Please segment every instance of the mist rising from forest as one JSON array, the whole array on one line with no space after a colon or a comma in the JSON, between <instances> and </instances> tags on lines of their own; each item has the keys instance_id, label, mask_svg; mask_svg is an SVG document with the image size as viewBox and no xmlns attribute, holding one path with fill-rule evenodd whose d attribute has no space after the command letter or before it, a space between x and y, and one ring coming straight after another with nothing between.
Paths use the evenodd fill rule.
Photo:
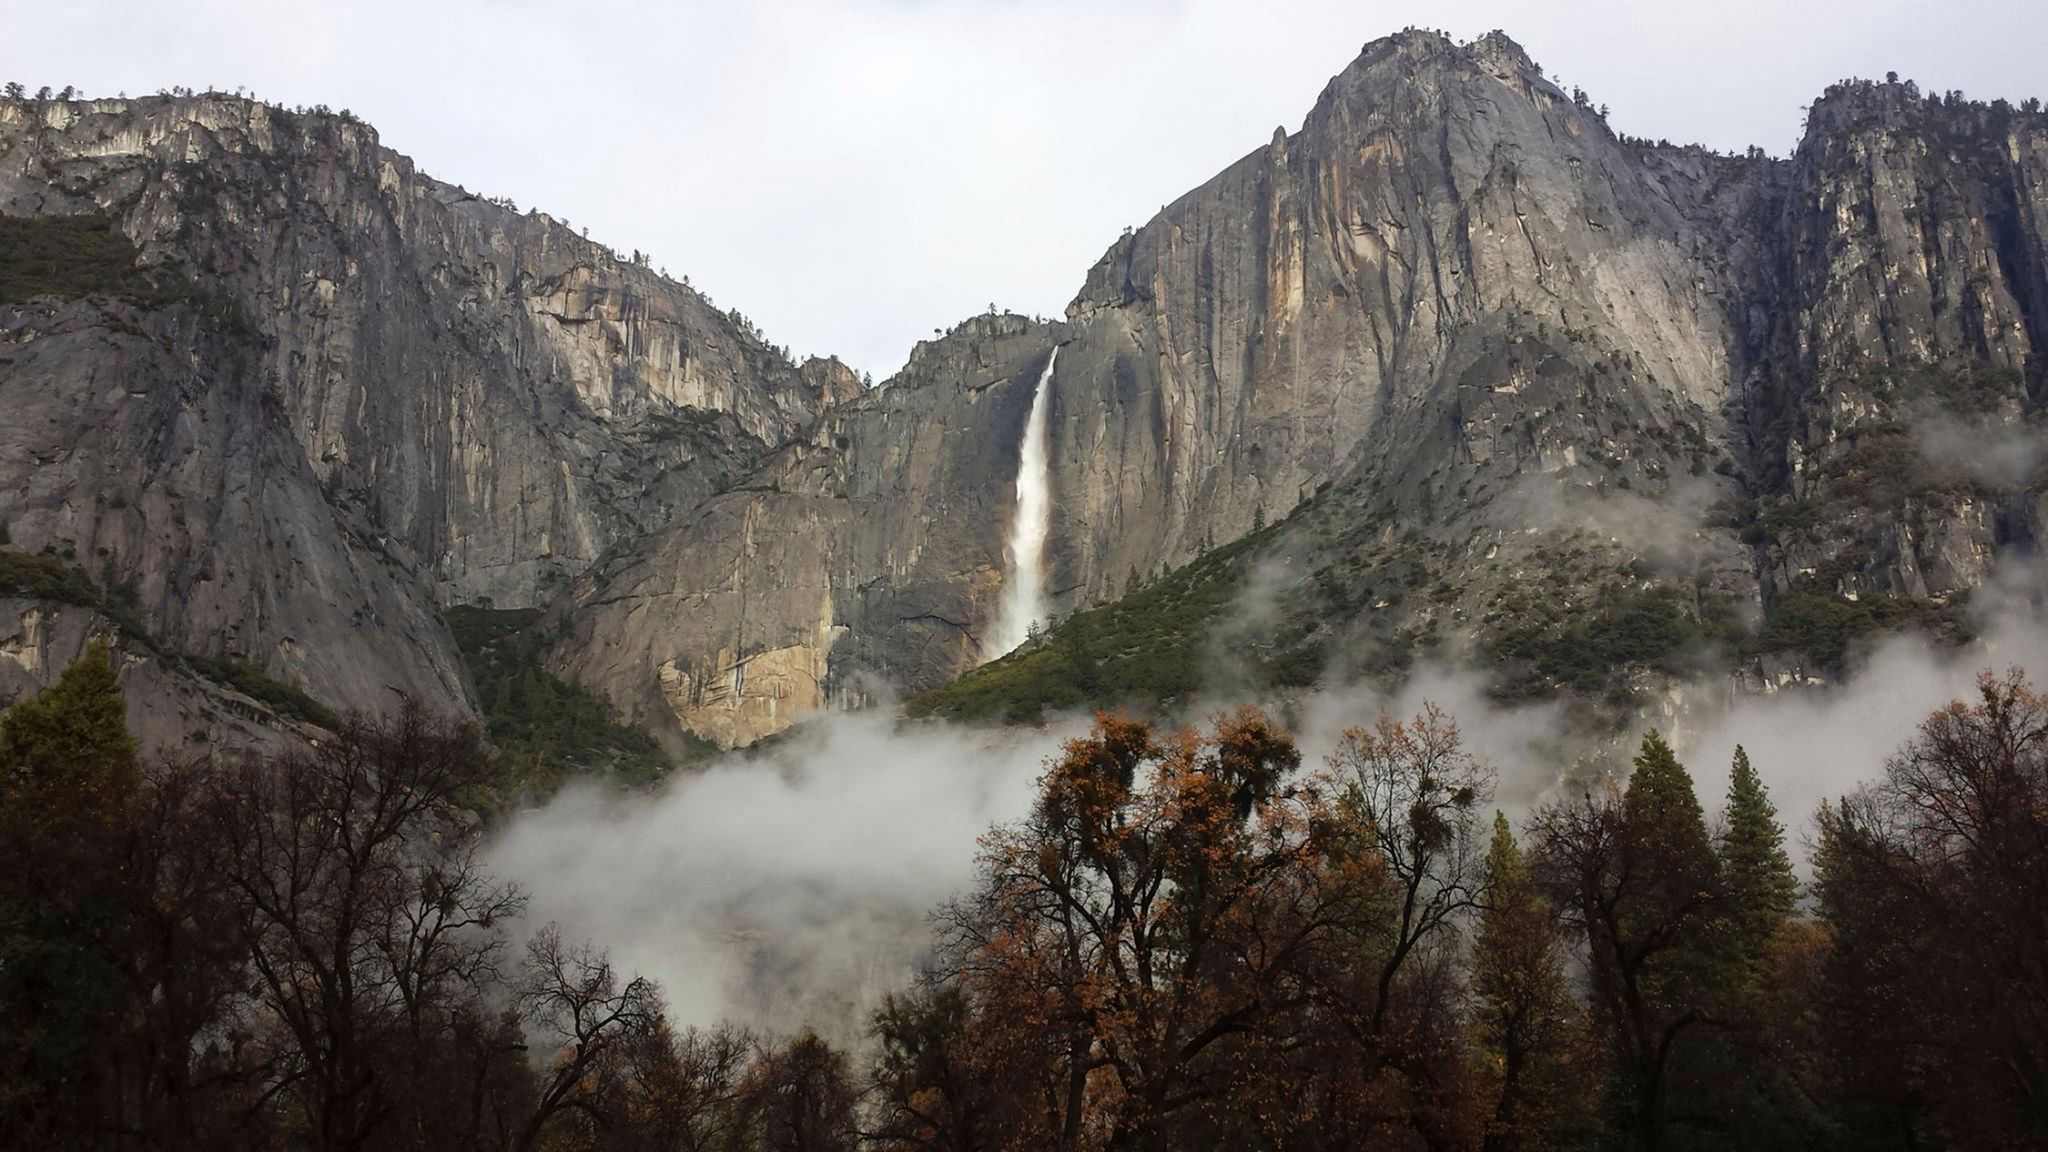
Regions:
<instances>
[{"instance_id":1,"label":"mist rising from forest","mask_svg":"<svg viewBox=\"0 0 2048 1152\"><path fill-rule=\"evenodd\" d=\"M839 1043L855 1043L882 994L910 980L932 941L931 910L973 883L977 840L993 824L1025 816L1046 758L1087 723L1072 715L1038 730L904 724L890 710L822 717L763 755L727 757L708 769L679 775L652 798L577 786L513 820L491 847L490 866L531 893L530 925L559 922L565 934L610 949L616 962L660 981L678 1023L707 1026L731 1020L778 1033L809 1027ZM1295 730L1307 769L1316 767L1349 726L1370 724L1383 710L1407 718L1431 701L1457 717L1468 747L1500 772L1495 803L1516 819L1582 783L1589 768L1623 771L1643 727L1662 726L1690 768L1709 815L1721 807L1733 747L1742 743L1771 791L1802 874L1814 806L1877 777L1884 761L1932 709L1969 693L1980 669L2015 665L2048 676L2048 626L2040 609L2038 569L2012 564L1977 594L1979 641L1962 651L1940 650L1918 635L1894 636L1875 647L1841 686L1756 693L1735 692L1726 677L1703 679L1680 694L1674 713L1595 740L1570 730L1561 704L1503 706L1488 698L1485 676L1469 670L1422 667L1392 694L1359 685L1325 690L1276 708Z\"/></svg>"},{"instance_id":2,"label":"mist rising from forest","mask_svg":"<svg viewBox=\"0 0 2048 1152\"><path fill-rule=\"evenodd\" d=\"M1676 746L1690 767L1708 812L1716 811L1735 745L1742 744L1770 791L1788 832L1789 847L1804 874L1815 807L1879 776L1885 763L1930 712L1956 698L1975 700L1974 681L1984 669L2024 668L2038 686L2048 677L2048 611L2041 594L2047 574L2039 563L2010 560L1973 593L1971 617L1978 639L1959 651L1940 649L1913 633L1891 636L1875 646L1845 683L1827 691L1798 690L1732 697L1723 715L1699 717L1692 729L1677 732Z\"/></svg>"},{"instance_id":3,"label":"mist rising from forest","mask_svg":"<svg viewBox=\"0 0 2048 1152\"><path fill-rule=\"evenodd\" d=\"M855 1039L881 993L903 983L929 945L929 910L970 882L977 839L993 824L1025 815L1041 765L1064 733L899 727L895 716L879 710L834 716L802 727L764 756L731 756L703 771L677 775L655 796L618 796L589 786L567 789L544 808L520 815L491 847L490 866L531 893L530 925L559 922L566 936L607 947L620 965L659 980L678 1022L705 1025L731 1020L784 1033L808 1026L841 1043Z\"/></svg>"}]
</instances>

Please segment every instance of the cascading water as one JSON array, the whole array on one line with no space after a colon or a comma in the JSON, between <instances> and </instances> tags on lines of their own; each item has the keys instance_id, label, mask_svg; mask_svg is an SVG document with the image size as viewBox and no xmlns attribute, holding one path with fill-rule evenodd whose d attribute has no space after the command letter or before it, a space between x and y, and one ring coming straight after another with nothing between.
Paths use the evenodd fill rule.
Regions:
<instances>
[{"instance_id":1,"label":"cascading water","mask_svg":"<svg viewBox=\"0 0 2048 1152\"><path fill-rule=\"evenodd\" d=\"M1043 555L1050 524L1048 399L1059 348L1055 347L1038 381L1022 441L1015 510L1006 545L1006 567L1000 616L990 649L991 657L1007 653L1024 643L1034 622L1043 622L1049 614L1044 587Z\"/></svg>"}]
</instances>

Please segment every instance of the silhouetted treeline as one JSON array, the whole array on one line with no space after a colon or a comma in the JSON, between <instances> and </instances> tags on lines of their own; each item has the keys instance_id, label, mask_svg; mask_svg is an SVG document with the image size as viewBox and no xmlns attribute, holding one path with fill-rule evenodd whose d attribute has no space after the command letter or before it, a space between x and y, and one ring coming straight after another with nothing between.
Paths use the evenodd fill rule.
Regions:
<instances>
[{"instance_id":1,"label":"silhouetted treeline","mask_svg":"<svg viewBox=\"0 0 2048 1152\"><path fill-rule=\"evenodd\" d=\"M973 888L939 912L933 965L878 1013L865 1051L672 1027L656 988L544 928L515 956L506 939L524 899L477 868L474 802L495 771L475 732L409 711L355 723L316 751L231 765L138 763L111 665L97 652L0 720L0 1146L106 1148L927 1150L1086 1149L2008 1149L2048 1145L2048 705L2016 671L1934 714L1862 789L1819 811L1814 884L1802 891L1764 784L1738 749L1718 821L1709 822L1690 773L1652 732L1625 775L1541 806L1517 830L1493 809L1494 771L1466 751L1453 718L1437 710L1348 732L1326 764L1305 766L1290 737L1255 709L1219 717L1205 734L1104 716L1049 765L1031 817L988 835Z\"/></svg>"},{"instance_id":2,"label":"silhouetted treeline","mask_svg":"<svg viewBox=\"0 0 2048 1152\"><path fill-rule=\"evenodd\" d=\"M843 1056L806 1037L775 1045L737 1031L675 1033L650 982L615 972L604 955L541 929L514 955L505 935L525 906L522 895L479 869L476 804L499 780L475 730L406 708L385 719L354 719L325 744L307 753L228 763L138 760L112 663L97 649L68 670L57 685L0 716L0 1148L160 1149L809 1149L842 1147L852 1125L853 1081Z\"/></svg>"}]
</instances>

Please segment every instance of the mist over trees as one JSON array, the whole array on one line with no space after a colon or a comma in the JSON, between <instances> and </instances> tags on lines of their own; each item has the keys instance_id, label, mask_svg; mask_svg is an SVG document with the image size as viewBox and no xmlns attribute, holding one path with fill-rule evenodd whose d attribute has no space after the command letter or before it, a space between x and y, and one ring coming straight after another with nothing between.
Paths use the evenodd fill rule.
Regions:
<instances>
[{"instance_id":1,"label":"mist over trees","mask_svg":"<svg viewBox=\"0 0 2048 1152\"><path fill-rule=\"evenodd\" d=\"M525 898L478 867L478 803L503 771L473 730L406 707L385 718L354 717L317 749L227 763L140 758L124 724L121 690L108 653L96 647L53 687L0 717L0 1148L482 1149L839 1147L776 1141L778 1133L845 1129L843 1106L818 1119L789 1112L821 1079L850 1101L844 1058L801 1038L782 1045L736 1032L675 1034L666 1023L658 989L612 968L604 954L542 927L516 955L507 941Z\"/></svg>"},{"instance_id":2,"label":"mist over trees","mask_svg":"<svg viewBox=\"0 0 2048 1152\"><path fill-rule=\"evenodd\" d=\"M1253 708L1183 731L1105 714L1047 764L1031 814L985 836L974 884L937 910L928 965L876 1013L864 1045L676 1026L657 986L552 926L527 924L525 895L480 866L485 801L509 770L475 730L408 708L349 720L321 746L266 757L143 758L125 727L117 668L96 648L41 694L0 715L0 1146L25 1148L909 1150L1090 1149L1995 1149L2042 1146L2048 1133L2048 704L2018 671L1981 678L1975 698L1943 706L1857 790L1818 811L1813 885L1799 885L1780 816L1746 753L1696 776L1653 731L1626 768L1567 788L1516 826L1493 808L1495 776L1442 709L1370 719L1308 765L1288 732ZM1719 820L1710 820L1700 792L1725 789Z\"/></svg>"}]
</instances>

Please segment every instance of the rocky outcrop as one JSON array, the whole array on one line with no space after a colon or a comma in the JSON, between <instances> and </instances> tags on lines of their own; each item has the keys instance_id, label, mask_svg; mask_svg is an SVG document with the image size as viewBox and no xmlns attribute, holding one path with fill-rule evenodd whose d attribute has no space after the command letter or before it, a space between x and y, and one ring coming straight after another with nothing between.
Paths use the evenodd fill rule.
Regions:
<instances>
[{"instance_id":1,"label":"rocky outcrop","mask_svg":"<svg viewBox=\"0 0 2048 1152\"><path fill-rule=\"evenodd\" d=\"M338 116L294 113L234 98L10 104L0 114L0 209L10 214L110 213L150 263L177 263L235 304L262 340L260 374L276 393L302 451L341 499L363 505L432 575L446 599L529 603L623 535L651 527L714 488L693 467L700 444L667 421L689 412L726 414L731 432L777 444L810 420L830 390L849 391L851 374L802 371L695 292L614 255L549 217L510 209L418 174L409 160L380 146L371 128Z\"/></svg>"},{"instance_id":2,"label":"rocky outcrop","mask_svg":"<svg viewBox=\"0 0 2048 1152\"><path fill-rule=\"evenodd\" d=\"M180 661L131 642L116 623L92 608L0 595L0 700L13 701L56 684L64 670L96 642L108 646L125 684L126 722L145 747L188 758L290 748L318 734L277 714L264 703L196 675Z\"/></svg>"},{"instance_id":3,"label":"rocky outcrop","mask_svg":"<svg viewBox=\"0 0 2048 1152\"><path fill-rule=\"evenodd\" d=\"M898 377L854 401L833 407L807 434L777 451L753 476L601 565L579 584L555 656L565 674L602 689L629 712L671 732L677 724L728 746L748 743L824 706L855 703L902 686L940 683L992 655L985 646L1003 576L1003 534L1033 389L1060 329L1012 315L972 319L941 339L919 345Z\"/></svg>"},{"instance_id":4,"label":"rocky outcrop","mask_svg":"<svg viewBox=\"0 0 2048 1152\"><path fill-rule=\"evenodd\" d=\"M1924 98L1908 84L1845 84L1818 102L1794 157L1730 156L1618 137L1582 95L1561 92L1512 40L1408 32L1367 45L1303 120L1110 246L1057 324L992 313L919 347L898 377L865 394L836 362L789 363L733 314L552 222L426 179L353 120L216 98L0 104L0 212L104 214L186 292L147 303L41 301L0 312L0 393L28 417L0 433L0 517L19 546L67 553L134 591L148 627L175 647L240 650L338 704L371 704L385 687L460 700L465 688L435 608L457 600L551 606L552 664L661 730L743 745L816 710L934 686L990 658L1023 423L1049 356L1052 515L1047 584L1058 612L1104 602L1145 577L1277 521L1259 584L1276 609L1237 646L1296 679L1389 668L1432 646L1530 669L1539 687L1587 689L1589 669L1550 667L1587 634L1614 640L1618 686L1631 692L1676 666L1640 653L1739 648L1757 679L1816 674L1784 658L1788 604L1830 627L1948 613L2006 551L2038 541L2047 511L2040 343L2048 329L2048 123L2037 108Z\"/></svg>"},{"instance_id":5,"label":"rocky outcrop","mask_svg":"<svg viewBox=\"0 0 2048 1152\"><path fill-rule=\"evenodd\" d=\"M320 478L288 430L289 417L260 376L238 333L223 333L190 303L144 310L118 303L40 303L0 311L0 391L12 419L0 424L0 461L11 481L0 492L0 515L14 549L51 552L80 566L106 588L124 588L143 627L172 649L246 655L337 706L383 706L394 689L420 698L458 703L467 698L459 659L437 615L431 586L371 523L329 505Z\"/></svg>"},{"instance_id":6,"label":"rocky outcrop","mask_svg":"<svg viewBox=\"0 0 2048 1152\"><path fill-rule=\"evenodd\" d=\"M2028 437L2039 388L2032 334L2042 296L2038 114L1922 100L1899 85L1830 93L1792 161L1620 139L1585 98L1565 95L1504 35L1461 46L1433 33L1407 33L1373 43L1328 86L1306 119L1118 241L1088 274L1066 320L994 361L929 359L843 415L829 435L776 456L744 486L662 534L647 558L592 574L557 659L620 697L732 743L774 730L796 709L861 697L873 682L926 689L979 658L973 638L994 619L1010 473L1032 369L1061 344L1050 409L1055 507L1048 582L1062 611L1112 598L1133 580L1295 513L1276 555L1280 632L1373 665L1384 647L1490 650L1532 635L1523 593L1539 585L1560 631L1618 603L1676 605L1718 643L1758 624L1794 575L1823 580L1829 595L1929 595L1978 582L1998 549L2032 529L2038 497L1879 492L1885 512L1826 511L1819 543L1796 532L1820 456L1860 450L1842 438L1845 373L1873 366L1913 393L1912 365L1943 364L1973 381L1996 377L2005 425ZM763 656L785 670L747 697L745 666ZM1001 402L963 403L993 371ZM892 491L906 522L864 504ZM886 484L870 471L879 459L905 462ZM1908 458L1926 457L1925 439L1906 428ZM1900 430L1886 409L1870 428Z\"/></svg>"},{"instance_id":7,"label":"rocky outcrop","mask_svg":"<svg viewBox=\"0 0 2048 1152\"><path fill-rule=\"evenodd\" d=\"M1298 133L1283 134L1112 248L1069 311L1078 335L1053 454L1067 465L1060 539L1089 541L1066 550L1069 583L1098 598L1150 560L1185 561L1206 540L1223 541L1281 517L1370 454L1408 454L1418 441L1392 432L1415 419L1457 432L1453 445L1429 434L1434 460L1414 460L1398 479L1477 455L1514 474L1539 455L1553 472L1564 448L1515 429L1599 377L1595 364L1615 361L1613 391L1657 426L1713 424L1730 380L1728 322L1702 283L1717 240L1700 232L1596 113L1557 90L1513 43L1497 35L1463 47L1434 34L1411 33L1376 42L1328 86ZM1571 378L1557 395L1531 395L1538 378L1560 378L1563 364L1514 350L1552 342L1565 349ZM1572 467L1604 479L1601 463L1581 458ZM1436 507L1455 512L1454 489Z\"/></svg>"},{"instance_id":8,"label":"rocky outcrop","mask_svg":"<svg viewBox=\"0 0 2048 1152\"><path fill-rule=\"evenodd\" d=\"M336 706L382 707L391 688L466 707L464 679L436 606L459 601L538 606L613 544L679 518L859 385L836 361L794 366L735 314L538 214L525 214L424 176L345 114L297 113L224 96L110 101L0 101L0 214L41 218L88 214L111 218L170 292L142 303L35 301L0 304L0 399L10 417L0 429L0 517L17 549L65 551L136 592L147 626L173 646L243 653Z\"/></svg>"},{"instance_id":9,"label":"rocky outcrop","mask_svg":"<svg viewBox=\"0 0 2048 1152\"><path fill-rule=\"evenodd\" d=\"M1807 139L1791 162L1790 190L1776 223L1785 288L1767 331L1772 350L1751 415L1761 524L1769 529L1762 557L1765 582L1774 592L1807 587L1845 595L1945 599L1981 584L2001 548L2039 540L2048 431L2041 418L2048 332L2048 119L2037 110L1929 96L1897 82L1839 84L1813 106Z\"/></svg>"}]
</instances>

